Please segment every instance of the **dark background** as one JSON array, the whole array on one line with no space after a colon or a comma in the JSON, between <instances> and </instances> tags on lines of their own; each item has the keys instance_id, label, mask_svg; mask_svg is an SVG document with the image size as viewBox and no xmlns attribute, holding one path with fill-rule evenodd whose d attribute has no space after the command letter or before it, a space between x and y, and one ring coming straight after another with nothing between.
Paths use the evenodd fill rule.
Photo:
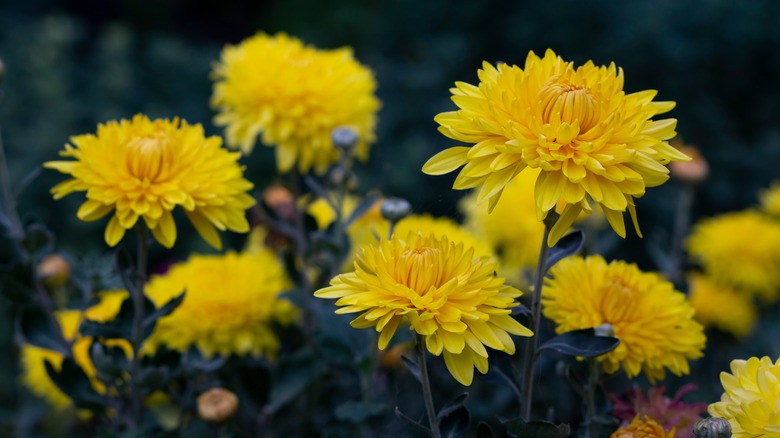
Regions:
<instances>
[{"instance_id":1,"label":"dark background","mask_svg":"<svg viewBox=\"0 0 780 438\"><path fill-rule=\"evenodd\" d=\"M465 193L450 190L455 174L431 178L421 173L422 164L436 152L455 144L437 132L434 115L455 109L448 91L455 81L477 82L476 72L483 60L522 65L529 50L542 54L547 47L579 65L590 59L599 65L614 62L625 70L625 91L660 90L657 99L678 102L669 116L677 118L679 136L698 146L711 165L711 179L700 187L694 206L694 218L755 205L757 191L780 177L780 3L772 0L669 0L622 2L612 0L574 1L427 2L416 0L337 1L149 1L127 0L106 1L6 0L0 4L0 57L6 65L0 104L0 126L15 185L47 160L52 160L72 135L95 131L97 123L142 112L152 117L179 117L202 123L210 134L222 134L210 123L214 113L207 105L211 92L210 70L225 43L235 44L261 30L272 34L282 30L322 49L351 45L358 60L375 71L383 107L379 114L378 139L367 165L358 168L363 192L376 187L386 194L408 197L417 211L457 217L456 200ZM57 233L59 248L80 254L109 252L102 238L105 220L90 224L78 222L75 213L84 196L72 195L55 203L47 191L65 176L45 169L20 194L21 213L39 216ZM609 257L623 257L647 269L654 268L645 250L649 241L667 245L679 186L673 181L652 190L637 203L645 240L632 236L611 250ZM273 150L259 145L245 161L248 177L260 190L274 180ZM171 257L185 257L190 250L210 251L183 220L177 220L181 236ZM732 339L731 350L716 351L705 368L714 383L737 346ZM766 345L753 343L749 353L761 355ZM243 236L230 236L229 246L240 247Z\"/></svg>"}]
</instances>

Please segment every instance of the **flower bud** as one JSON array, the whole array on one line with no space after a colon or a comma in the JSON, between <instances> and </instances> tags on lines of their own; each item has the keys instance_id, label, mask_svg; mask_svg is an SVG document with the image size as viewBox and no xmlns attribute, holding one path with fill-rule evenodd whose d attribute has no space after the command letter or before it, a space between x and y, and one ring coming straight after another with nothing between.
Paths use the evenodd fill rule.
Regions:
<instances>
[{"instance_id":1,"label":"flower bud","mask_svg":"<svg viewBox=\"0 0 780 438\"><path fill-rule=\"evenodd\" d=\"M352 150L356 145L358 141L358 136L356 132L352 129L348 127L337 127L331 132L331 137L333 144L336 149L341 149L345 151Z\"/></svg>"},{"instance_id":2,"label":"flower bud","mask_svg":"<svg viewBox=\"0 0 780 438\"><path fill-rule=\"evenodd\" d=\"M395 223L411 214L412 210L410 203L406 200L401 198L388 198L383 200L380 209L381 216L393 223Z\"/></svg>"},{"instance_id":3,"label":"flower bud","mask_svg":"<svg viewBox=\"0 0 780 438\"><path fill-rule=\"evenodd\" d=\"M222 422L232 417L238 409L239 401L235 394L223 388L211 388L197 397L197 408L200 418L205 421L211 423L217 423Z\"/></svg>"},{"instance_id":4,"label":"flower bud","mask_svg":"<svg viewBox=\"0 0 780 438\"><path fill-rule=\"evenodd\" d=\"M262 196L263 202L281 218L288 222L293 220L295 216L295 211L294 198L291 192L285 188L279 185L272 185L263 191Z\"/></svg>"},{"instance_id":5,"label":"flower bud","mask_svg":"<svg viewBox=\"0 0 780 438\"><path fill-rule=\"evenodd\" d=\"M44 284L51 287L63 284L69 279L70 273L70 265L61 255L54 253L43 258L37 267L37 274Z\"/></svg>"},{"instance_id":6,"label":"flower bud","mask_svg":"<svg viewBox=\"0 0 780 438\"><path fill-rule=\"evenodd\" d=\"M709 166L706 160L701 154L697 148L693 146L684 146L679 148L681 152L691 157L693 160L686 162L673 162L669 163L669 167L671 175L678 180L686 184L697 184L707 179L709 172Z\"/></svg>"},{"instance_id":7,"label":"flower bud","mask_svg":"<svg viewBox=\"0 0 780 438\"><path fill-rule=\"evenodd\" d=\"M702 419L695 424L693 431L694 438L728 438L732 436L732 431L730 423L726 419L717 417L712 417L710 418Z\"/></svg>"}]
</instances>

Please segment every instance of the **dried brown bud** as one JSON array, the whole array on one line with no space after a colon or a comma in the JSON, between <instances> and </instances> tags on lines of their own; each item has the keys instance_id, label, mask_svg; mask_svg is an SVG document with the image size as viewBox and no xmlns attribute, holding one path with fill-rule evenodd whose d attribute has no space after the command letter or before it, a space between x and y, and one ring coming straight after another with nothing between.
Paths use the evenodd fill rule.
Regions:
<instances>
[{"instance_id":1,"label":"dried brown bud","mask_svg":"<svg viewBox=\"0 0 780 438\"><path fill-rule=\"evenodd\" d=\"M232 417L238 409L239 401L235 394L223 388L211 388L197 397L197 405L198 413L201 419L207 422L214 423L222 422Z\"/></svg>"},{"instance_id":2,"label":"dried brown bud","mask_svg":"<svg viewBox=\"0 0 780 438\"><path fill-rule=\"evenodd\" d=\"M57 286L63 284L69 279L70 273L70 264L61 255L54 253L43 258L37 267L37 274L46 286Z\"/></svg>"},{"instance_id":3,"label":"dried brown bud","mask_svg":"<svg viewBox=\"0 0 780 438\"><path fill-rule=\"evenodd\" d=\"M399 367L402 363L401 355L408 347L402 344L401 344L397 344L389 349L385 350L380 353L380 366L385 369L394 369Z\"/></svg>"},{"instance_id":4,"label":"dried brown bud","mask_svg":"<svg viewBox=\"0 0 780 438\"><path fill-rule=\"evenodd\" d=\"M281 218L286 221L292 221L295 216L295 201L291 192L287 189L279 185L274 185L267 188L262 195L263 202Z\"/></svg>"},{"instance_id":5,"label":"dried brown bud","mask_svg":"<svg viewBox=\"0 0 780 438\"><path fill-rule=\"evenodd\" d=\"M730 423L725 418L713 417L712 418L708 418L698 421L694 427L693 432L694 437L699 438L730 438L732 435L732 431Z\"/></svg>"},{"instance_id":6,"label":"dried brown bud","mask_svg":"<svg viewBox=\"0 0 780 438\"><path fill-rule=\"evenodd\" d=\"M693 159L687 162L673 162L669 164L670 173L673 177L686 184L697 184L707 179L709 172L709 166L706 160L700 152L695 146L685 146L677 148L682 152Z\"/></svg>"}]
</instances>

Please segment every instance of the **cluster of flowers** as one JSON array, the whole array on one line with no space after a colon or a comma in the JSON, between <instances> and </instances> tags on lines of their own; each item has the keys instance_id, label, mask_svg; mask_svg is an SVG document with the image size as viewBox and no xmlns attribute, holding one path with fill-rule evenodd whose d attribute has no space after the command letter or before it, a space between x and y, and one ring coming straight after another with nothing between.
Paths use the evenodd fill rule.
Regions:
<instances>
[{"instance_id":1,"label":"cluster of flowers","mask_svg":"<svg viewBox=\"0 0 780 438\"><path fill-rule=\"evenodd\" d=\"M379 203L345 229L354 248L328 287L306 293L336 301L337 313L357 313L350 325L379 332L378 348L385 349L401 326L408 326L433 356L442 356L451 375L463 385L471 385L475 369L484 374L488 369L488 349L515 354L515 340L509 335L535 336L511 314L529 281L526 273L540 261L536 241L553 247L579 219L596 228L603 218L620 237L627 235L623 214L628 212L640 237L635 202L650 188L668 180L667 163L690 159L667 142L675 136L676 119L652 119L671 110L675 103L653 101L656 91L623 92L623 71L616 66L574 65L549 50L542 57L530 52L523 66L482 64L478 86L459 81L451 91L458 110L439 114L435 119L444 135L465 144L438 153L423 166L423 172L437 176L461 168L454 189L477 189L461 201L464 223L417 214L391 223L379 213ZM780 221L780 186L765 194L763 211L732 214L700 222L688 242L689 253L700 258L706 274L692 278L690 300L659 274L641 271L636 265L595 256L565 258L544 279L543 314L555 323L557 332L608 326L621 345L596 359L607 374L623 370L630 379L643 374L651 381L664 379L667 370L676 375L689 374L689 362L703 356L706 339L700 321L745 335L756 311L739 297L749 294L774 301L780 288ZM56 199L74 192L87 192L77 217L90 222L113 213L105 231L105 242L114 247L133 226L146 226L160 244L170 249L178 237L172 213L179 205L202 238L218 250L222 248L218 230L251 231L244 212L255 204L237 154L223 148L220 137L204 137L203 126L139 116L98 126L97 133L73 137L62 154L74 160L46 162L46 166L72 176L52 190ZM372 72L355 61L349 48L321 52L287 35L259 35L225 49L213 73L215 123L226 127L227 144L249 154L257 140L275 148L278 171L323 174L342 158L331 137L334 128L348 127L358 136L353 156L364 161L373 141L378 103ZM300 311L279 295L293 286L273 249L268 248L260 230L243 252L212 256L196 255L148 281L143 291L158 307L186 289L182 305L160 321L140 352L147 355L162 346L181 351L195 345L206 355L249 355L273 358L281 346L272 326L295 323ZM780 363L755 358L732 363L732 374L723 374L724 399L710 407L710 414L728 418L737 436L770 436L780 428ZM85 310L59 312L65 336L74 340L75 359L89 373L88 340L75 333L79 320L106 321L116 316L124 291L101 294L100 303ZM47 380L42 357L56 361L56 353L29 346L24 353L27 384L62 407L68 399ZM305 206L322 230L357 207L359 199L346 197L342 212L322 198ZM636 416L614 436L674 436L674 430L664 429L648 413ZM730 306L729 318L707 310L707 305ZM545 234L545 219L558 218ZM763 239L744 239L748 230Z\"/></svg>"}]
</instances>

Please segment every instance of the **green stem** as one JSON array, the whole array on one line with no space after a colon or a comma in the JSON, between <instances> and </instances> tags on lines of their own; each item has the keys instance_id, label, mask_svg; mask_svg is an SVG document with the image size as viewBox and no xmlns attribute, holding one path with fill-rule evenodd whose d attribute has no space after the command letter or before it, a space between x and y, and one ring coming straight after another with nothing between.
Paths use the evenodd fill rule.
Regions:
<instances>
[{"instance_id":1,"label":"green stem","mask_svg":"<svg viewBox=\"0 0 780 438\"><path fill-rule=\"evenodd\" d=\"M441 438L441 434L436 419L436 412L434 407L431 388L430 381L427 369L425 353L423 344L424 342L424 337L417 333L415 350L416 348L421 375L424 399L432 437L437 438Z\"/></svg>"},{"instance_id":2,"label":"green stem","mask_svg":"<svg viewBox=\"0 0 780 438\"><path fill-rule=\"evenodd\" d=\"M596 358L589 358L589 372L587 386L585 389L585 400L587 412L586 423L587 427L586 432L586 438L596 438L596 424L595 420L596 416L596 405L595 398L596 388L599 382L599 377L600 371L599 364Z\"/></svg>"},{"instance_id":3,"label":"green stem","mask_svg":"<svg viewBox=\"0 0 780 438\"><path fill-rule=\"evenodd\" d=\"M687 232L690 221L690 217L695 193L695 187L689 184L684 184L679 195L672 239L672 247L670 257L670 261L664 272L666 279L674 283L678 282L681 269L683 249L683 241Z\"/></svg>"},{"instance_id":4,"label":"green stem","mask_svg":"<svg viewBox=\"0 0 780 438\"><path fill-rule=\"evenodd\" d=\"M134 312L132 324L132 342L133 355L131 366L131 425L140 431L143 420L142 404L143 400L140 389L137 384L141 376L141 362L140 355L143 338L143 326L145 302L144 297L144 288L147 277L147 272L149 245L146 224L140 223L137 228L138 232L137 265L137 284L132 293Z\"/></svg>"},{"instance_id":5,"label":"green stem","mask_svg":"<svg viewBox=\"0 0 780 438\"><path fill-rule=\"evenodd\" d=\"M531 410L533 397L533 387L534 369L536 354L539 342L539 331L541 319L541 301L543 282L546 271L546 260L548 255L549 249L547 242L552 225L545 222L545 227L535 274L534 285L532 293L531 310L532 314L531 321L533 336L526 338L523 353L523 367L522 365L523 379L522 389L523 395L522 416L526 421L530 421ZM553 214L556 212L551 212L547 214Z\"/></svg>"}]
</instances>

